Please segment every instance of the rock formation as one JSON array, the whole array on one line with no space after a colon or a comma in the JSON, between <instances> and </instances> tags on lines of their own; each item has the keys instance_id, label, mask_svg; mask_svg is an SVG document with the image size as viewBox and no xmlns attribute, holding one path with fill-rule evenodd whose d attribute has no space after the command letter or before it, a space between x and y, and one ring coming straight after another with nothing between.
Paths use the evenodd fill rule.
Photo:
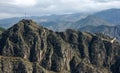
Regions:
<instances>
[{"instance_id":1,"label":"rock formation","mask_svg":"<svg viewBox=\"0 0 120 73\"><path fill-rule=\"evenodd\" d=\"M12 27L2 33L0 40L0 56L1 54L0 61L0 72L3 73L120 73L120 43L116 41L112 43L106 40L112 40L107 38L101 37L95 34L91 34L89 33L77 31L69 29L64 32L54 32L45 28L41 26L38 26L37 23L32 20L27 20L23 19Z\"/></svg>"}]
</instances>

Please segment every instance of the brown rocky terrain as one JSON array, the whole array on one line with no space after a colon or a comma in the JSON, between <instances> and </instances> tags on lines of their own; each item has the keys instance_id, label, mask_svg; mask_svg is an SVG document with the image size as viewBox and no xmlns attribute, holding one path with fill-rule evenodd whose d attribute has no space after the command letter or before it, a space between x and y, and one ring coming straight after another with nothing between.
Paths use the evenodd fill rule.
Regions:
<instances>
[{"instance_id":1,"label":"brown rocky terrain","mask_svg":"<svg viewBox=\"0 0 120 73\"><path fill-rule=\"evenodd\" d=\"M86 32L82 32L69 29L63 32L54 32L45 28L41 26L37 25L37 23L32 20L27 20L23 19L12 27L2 33L0 40L0 73L120 73L120 43L116 41L112 42L114 43L109 42L113 39L106 36L103 37L97 34L91 34Z\"/></svg>"}]
</instances>

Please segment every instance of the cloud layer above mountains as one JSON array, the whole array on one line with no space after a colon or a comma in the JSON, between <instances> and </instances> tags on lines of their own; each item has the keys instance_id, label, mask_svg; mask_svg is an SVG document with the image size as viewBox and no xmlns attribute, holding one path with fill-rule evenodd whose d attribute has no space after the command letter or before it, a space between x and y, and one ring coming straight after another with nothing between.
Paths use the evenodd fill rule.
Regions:
<instances>
[{"instance_id":1,"label":"cloud layer above mountains","mask_svg":"<svg viewBox=\"0 0 120 73\"><path fill-rule=\"evenodd\" d=\"M4 18L18 16L24 16L25 12L26 13L30 16L38 16L50 14L60 14L69 13L84 12L94 12L106 9L115 8L120 8L120 0L0 0L0 14L1 18Z\"/></svg>"}]
</instances>

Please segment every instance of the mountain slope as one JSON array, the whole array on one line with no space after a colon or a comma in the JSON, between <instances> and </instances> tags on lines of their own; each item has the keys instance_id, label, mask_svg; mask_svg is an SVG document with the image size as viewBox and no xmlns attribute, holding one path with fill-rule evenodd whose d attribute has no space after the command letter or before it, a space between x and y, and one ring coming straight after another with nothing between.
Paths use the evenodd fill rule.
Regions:
<instances>
[{"instance_id":1,"label":"mountain slope","mask_svg":"<svg viewBox=\"0 0 120 73\"><path fill-rule=\"evenodd\" d=\"M93 14L95 16L109 22L117 25L120 24L120 9L110 9L106 10Z\"/></svg>"},{"instance_id":2,"label":"mountain slope","mask_svg":"<svg viewBox=\"0 0 120 73\"><path fill-rule=\"evenodd\" d=\"M112 37L116 37L119 41L120 39L120 25L114 26L108 26L102 25L100 26L96 26L98 27L93 26L89 26L81 28L80 29L80 30L89 32L98 33L102 33L108 35Z\"/></svg>"},{"instance_id":3,"label":"mountain slope","mask_svg":"<svg viewBox=\"0 0 120 73\"><path fill-rule=\"evenodd\" d=\"M73 30L69 29L63 32L54 32L36 24L37 23L31 20L22 20L16 24L12 27L2 33L2 37L0 40L0 55L4 56L0 59L1 68L0 66L0 72L5 73L5 72L14 73L17 71L23 73L70 73L86 73L84 72L91 73L101 73L99 72L106 73L119 73L120 63L119 58L120 60L120 42L119 44L116 40L112 43L110 42L112 38L106 39L97 35L83 32ZM3 67L9 64L9 69L5 67ZM22 60L16 60L16 58L20 58ZM16 64L13 64L15 60Z\"/></svg>"},{"instance_id":4,"label":"mountain slope","mask_svg":"<svg viewBox=\"0 0 120 73\"><path fill-rule=\"evenodd\" d=\"M110 23L97 17L91 15L81 20L76 22L75 24L74 22L72 28L73 26L75 30L77 27L77 29L87 26L91 25L92 26L106 25L110 26L114 25Z\"/></svg>"}]
</instances>

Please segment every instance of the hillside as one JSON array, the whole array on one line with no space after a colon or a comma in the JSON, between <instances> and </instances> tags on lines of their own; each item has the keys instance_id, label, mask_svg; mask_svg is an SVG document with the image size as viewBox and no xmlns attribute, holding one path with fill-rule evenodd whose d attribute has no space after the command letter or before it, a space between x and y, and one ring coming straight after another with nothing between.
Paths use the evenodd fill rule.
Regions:
<instances>
[{"instance_id":1,"label":"hillside","mask_svg":"<svg viewBox=\"0 0 120 73\"><path fill-rule=\"evenodd\" d=\"M95 16L109 22L113 24L120 25L120 20L119 22L120 18L120 9L107 9L109 10L105 10L94 14L92 15Z\"/></svg>"},{"instance_id":2,"label":"hillside","mask_svg":"<svg viewBox=\"0 0 120 73\"><path fill-rule=\"evenodd\" d=\"M7 30L2 33L2 36L0 40L0 56L1 54L0 61L0 66L1 64L0 71L2 73L17 73L15 72L22 73L120 73L120 43L116 41L115 40L112 44L111 42L112 38L106 38L109 36L106 36L102 37L95 34L88 33L77 31L70 29L67 30L63 32L54 32L50 30L38 25L37 23L32 20L26 20L24 19L19 22Z\"/></svg>"},{"instance_id":3,"label":"hillside","mask_svg":"<svg viewBox=\"0 0 120 73\"><path fill-rule=\"evenodd\" d=\"M120 25L113 26L109 26L101 25L96 27L94 26L89 26L81 28L80 29L80 30L89 32L98 33L102 33L108 35L112 37L116 37L120 42Z\"/></svg>"},{"instance_id":4,"label":"hillside","mask_svg":"<svg viewBox=\"0 0 120 73\"><path fill-rule=\"evenodd\" d=\"M59 21L56 20L61 20L61 18L56 19L55 18L56 22L41 22L41 24L44 24L42 25L53 30L58 31L64 31L66 29L72 28L73 29L77 29L87 26L98 26L103 25L107 26L105 25L110 26L115 26L120 24L120 20L119 22L120 16L120 9L107 9L109 10L105 10L98 12L92 14L86 15L86 17L83 15L85 17L80 19L77 15L75 16L73 16L66 19L72 18L70 19L72 20L65 22L67 21L61 21L63 22ZM66 17L62 18L62 19L66 20L64 18ZM52 19L54 18L49 17ZM73 18L76 17L76 19ZM53 25L50 24L54 23L53 24Z\"/></svg>"},{"instance_id":5,"label":"hillside","mask_svg":"<svg viewBox=\"0 0 120 73\"><path fill-rule=\"evenodd\" d=\"M110 26L114 25L110 23L97 17L93 16L89 15L91 16L88 16L85 18L78 21L72 24L74 25L70 27L74 27L74 29L78 29L83 27L90 26L90 25L93 26L106 25Z\"/></svg>"}]
</instances>

